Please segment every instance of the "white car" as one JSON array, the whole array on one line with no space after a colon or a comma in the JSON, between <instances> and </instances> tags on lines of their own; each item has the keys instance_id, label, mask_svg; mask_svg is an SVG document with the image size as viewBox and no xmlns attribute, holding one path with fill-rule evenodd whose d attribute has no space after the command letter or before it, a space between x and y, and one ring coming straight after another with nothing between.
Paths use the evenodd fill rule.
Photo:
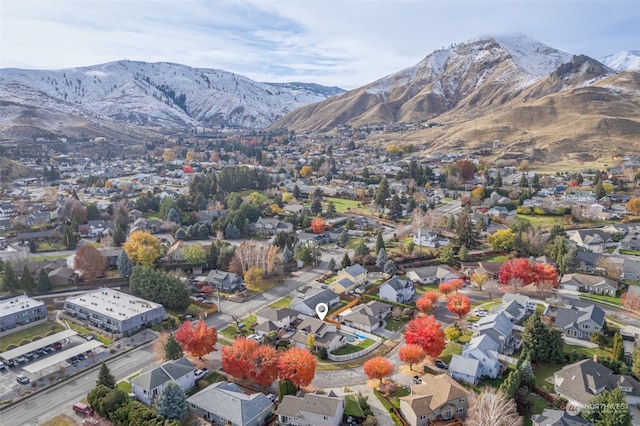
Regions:
<instances>
[{"instance_id":1,"label":"white car","mask_svg":"<svg viewBox=\"0 0 640 426\"><path fill-rule=\"evenodd\" d=\"M208 373L208 369L206 368L201 368L203 369L199 369L195 370L194 375L195 375L195 379L198 380L202 378Z\"/></svg>"},{"instance_id":2,"label":"white car","mask_svg":"<svg viewBox=\"0 0 640 426\"><path fill-rule=\"evenodd\" d=\"M488 311L485 309L479 308L474 310L474 315L480 317L485 317L488 315Z\"/></svg>"}]
</instances>

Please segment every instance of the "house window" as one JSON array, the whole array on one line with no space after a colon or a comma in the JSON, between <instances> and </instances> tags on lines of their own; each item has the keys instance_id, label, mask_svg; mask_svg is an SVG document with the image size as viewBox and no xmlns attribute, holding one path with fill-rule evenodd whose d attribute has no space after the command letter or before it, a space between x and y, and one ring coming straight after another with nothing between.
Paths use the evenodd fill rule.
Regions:
<instances>
[{"instance_id":1,"label":"house window","mask_svg":"<svg viewBox=\"0 0 640 426\"><path fill-rule=\"evenodd\" d=\"M458 407L456 411L458 413L463 413L465 411L464 407Z\"/></svg>"},{"instance_id":2,"label":"house window","mask_svg":"<svg viewBox=\"0 0 640 426\"><path fill-rule=\"evenodd\" d=\"M466 401L467 400L463 397L461 398L460 399L461 404L462 403Z\"/></svg>"},{"instance_id":3,"label":"house window","mask_svg":"<svg viewBox=\"0 0 640 426\"><path fill-rule=\"evenodd\" d=\"M590 329L590 325L586 324L583 324L583 329L588 330Z\"/></svg>"},{"instance_id":4,"label":"house window","mask_svg":"<svg viewBox=\"0 0 640 426\"><path fill-rule=\"evenodd\" d=\"M323 420L325 420L325 421L329 419L328 416L323 416Z\"/></svg>"},{"instance_id":5,"label":"house window","mask_svg":"<svg viewBox=\"0 0 640 426\"><path fill-rule=\"evenodd\" d=\"M452 415L452 411L450 408L443 413L443 417L445 421L446 420L451 419Z\"/></svg>"},{"instance_id":6,"label":"house window","mask_svg":"<svg viewBox=\"0 0 640 426\"><path fill-rule=\"evenodd\" d=\"M196 408L195 404L191 403L190 405L192 409L193 407L195 409Z\"/></svg>"}]
</instances>

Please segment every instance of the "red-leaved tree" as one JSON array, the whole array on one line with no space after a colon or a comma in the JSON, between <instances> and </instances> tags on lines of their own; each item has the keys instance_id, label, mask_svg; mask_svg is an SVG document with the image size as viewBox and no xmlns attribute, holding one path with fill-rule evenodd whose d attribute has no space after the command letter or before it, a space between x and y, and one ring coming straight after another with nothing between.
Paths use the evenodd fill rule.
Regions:
<instances>
[{"instance_id":1,"label":"red-leaved tree","mask_svg":"<svg viewBox=\"0 0 640 426\"><path fill-rule=\"evenodd\" d=\"M393 370L393 364L387 359L381 356L377 356L368 360L363 364L363 368L366 375L371 379L379 379L382 385L382 378L389 376Z\"/></svg>"},{"instance_id":2,"label":"red-leaved tree","mask_svg":"<svg viewBox=\"0 0 640 426\"><path fill-rule=\"evenodd\" d=\"M430 298L420 297L416 302L416 306L418 310L419 310L423 313L428 313L433 307L433 302Z\"/></svg>"},{"instance_id":3,"label":"red-leaved tree","mask_svg":"<svg viewBox=\"0 0 640 426\"><path fill-rule=\"evenodd\" d=\"M416 344L422 347L426 354L432 357L438 357L444 349L445 345L445 335L440 322L436 320L434 316L430 315L416 317L408 323L404 334L405 340L407 344Z\"/></svg>"},{"instance_id":4,"label":"red-leaved tree","mask_svg":"<svg viewBox=\"0 0 640 426\"><path fill-rule=\"evenodd\" d=\"M557 287L558 283L558 274L556 269L553 265L547 264L536 264L532 266L530 261L525 258L514 258L504 263L500 269L499 274L499 282L503 285L515 285L519 284L526 286L531 284L548 286Z\"/></svg>"},{"instance_id":5,"label":"red-leaved tree","mask_svg":"<svg viewBox=\"0 0 640 426\"><path fill-rule=\"evenodd\" d=\"M464 287L464 280L460 278L457 278L446 283L452 286L456 292Z\"/></svg>"},{"instance_id":6,"label":"red-leaved tree","mask_svg":"<svg viewBox=\"0 0 640 426\"><path fill-rule=\"evenodd\" d=\"M398 355L400 360L410 365L410 369L412 369L413 365L421 362L425 358L426 354L422 347L416 344L409 344L400 348Z\"/></svg>"},{"instance_id":7,"label":"red-leaved tree","mask_svg":"<svg viewBox=\"0 0 640 426\"><path fill-rule=\"evenodd\" d=\"M223 347L222 352L222 366L224 371L237 378L245 378L251 376L251 369L253 366L253 354L258 346L257 340L240 337L235 339L232 345Z\"/></svg>"},{"instance_id":8,"label":"red-leaved tree","mask_svg":"<svg viewBox=\"0 0 640 426\"><path fill-rule=\"evenodd\" d=\"M215 345L217 342L217 331L215 327L207 327L206 322L198 320L193 325L191 321L184 321L176 332L175 337L180 344L184 352L194 357L200 358L205 355L215 350Z\"/></svg>"},{"instance_id":9,"label":"red-leaved tree","mask_svg":"<svg viewBox=\"0 0 640 426\"><path fill-rule=\"evenodd\" d=\"M309 385L315 376L316 362L315 358L308 350L293 346L281 354L278 363L280 379L289 381L299 388Z\"/></svg>"},{"instance_id":10,"label":"red-leaved tree","mask_svg":"<svg viewBox=\"0 0 640 426\"><path fill-rule=\"evenodd\" d=\"M634 294L628 291L624 293L623 293L621 297L621 301L622 305L630 309L637 310L635 311L640 310L640 295Z\"/></svg>"},{"instance_id":11,"label":"red-leaved tree","mask_svg":"<svg viewBox=\"0 0 640 426\"><path fill-rule=\"evenodd\" d=\"M312 220L311 225L312 230L314 234L321 234L325 231L327 226L326 222L323 218L319 217L317 217Z\"/></svg>"},{"instance_id":12,"label":"red-leaved tree","mask_svg":"<svg viewBox=\"0 0 640 426\"><path fill-rule=\"evenodd\" d=\"M447 307L449 311L457 315L461 318L468 314L471 308L471 300L466 296L462 294L456 294L447 300Z\"/></svg>"},{"instance_id":13,"label":"red-leaved tree","mask_svg":"<svg viewBox=\"0 0 640 426\"><path fill-rule=\"evenodd\" d=\"M257 384L264 386L268 386L278 378L278 363L279 359L277 350L272 345L259 345L253 352L252 357L253 364L250 373Z\"/></svg>"},{"instance_id":14,"label":"red-leaved tree","mask_svg":"<svg viewBox=\"0 0 640 426\"><path fill-rule=\"evenodd\" d=\"M450 283L452 282L447 282L439 284L438 288L439 292L443 294L448 298L448 295L455 291L456 289L453 284Z\"/></svg>"}]
</instances>

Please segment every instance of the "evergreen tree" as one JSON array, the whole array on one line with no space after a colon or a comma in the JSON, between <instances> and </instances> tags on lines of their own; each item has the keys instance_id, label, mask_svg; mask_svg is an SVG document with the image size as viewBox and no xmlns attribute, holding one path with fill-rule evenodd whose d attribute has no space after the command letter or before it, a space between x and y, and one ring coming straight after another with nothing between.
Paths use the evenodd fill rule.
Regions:
<instances>
[{"instance_id":1,"label":"evergreen tree","mask_svg":"<svg viewBox=\"0 0 640 426\"><path fill-rule=\"evenodd\" d=\"M337 212L336 210L335 203L332 201L328 201L326 213L326 217L328 218L332 218L336 216Z\"/></svg>"},{"instance_id":2,"label":"evergreen tree","mask_svg":"<svg viewBox=\"0 0 640 426\"><path fill-rule=\"evenodd\" d=\"M385 248L385 244L383 238L382 232L378 232L376 240L376 244L375 249L376 253L379 253L381 249L383 249Z\"/></svg>"},{"instance_id":3,"label":"evergreen tree","mask_svg":"<svg viewBox=\"0 0 640 426\"><path fill-rule=\"evenodd\" d=\"M176 209L175 208L171 208L167 214L166 219L167 221L175 223L179 225L183 222L182 221L180 215Z\"/></svg>"},{"instance_id":4,"label":"evergreen tree","mask_svg":"<svg viewBox=\"0 0 640 426\"><path fill-rule=\"evenodd\" d=\"M459 250L458 255L458 257L461 262L465 262L469 260L469 251L465 245L462 245Z\"/></svg>"},{"instance_id":5,"label":"evergreen tree","mask_svg":"<svg viewBox=\"0 0 640 426\"><path fill-rule=\"evenodd\" d=\"M358 244L354 249L354 253L356 257L362 257L367 255L371 252L370 251L364 239L360 239L359 243Z\"/></svg>"},{"instance_id":6,"label":"evergreen tree","mask_svg":"<svg viewBox=\"0 0 640 426\"><path fill-rule=\"evenodd\" d=\"M71 226L67 225L65 225L63 229L63 242L67 250L72 250L76 248L77 244L77 238Z\"/></svg>"},{"instance_id":7,"label":"evergreen tree","mask_svg":"<svg viewBox=\"0 0 640 426\"><path fill-rule=\"evenodd\" d=\"M183 418L187 411L187 402L184 390L177 384L175 382L169 381L161 390L156 401L156 412L167 419L174 419L178 420Z\"/></svg>"},{"instance_id":8,"label":"evergreen tree","mask_svg":"<svg viewBox=\"0 0 640 426\"><path fill-rule=\"evenodd\" d=\"M499 172L498 174L494 180L493 185L494 189L501 189L503 184L502 180L501 175Z\"/></svg>"},{"instance_id":9,"label":"evergreen tree","mask_svg":"<svg viewBox=\"0 0 640 426\"><path fill-rule=\"evenodd\" d=\"M522 172L521 177L519 182L519 186L520 188L524 188L529 186L529 183L525 172Z\"/></svg>"},{"instance_id":10,"label":"evergreen tree","mask_svg":"<svg viewBox=\"0 0 640 426\"><path fill-rule=\"evenodd\" d=\"M345 269L347 267L352 265L351 260L348 254L348 251L347 253L346 250L341 263L341 269Z\"/></svg>"},{"instance_id":11,"label":"evergreen tree","mask_svg":"<svg viewBox=\"0 0 640 426\"><path fill-rule=\"evenodd\" d=\"M454 247L452 244L447 244L447 245L443 247L439 250L439 254L438 259L439 261L448 264L454 263L453 262L455 254Z\"/></svg>"},{"instance_id":12,"label":"evergreen tree","mask_svg":"<svg viewBox=\"0 0 640 426\"><path fill-rule=\"evenodd\" d=\"M10 293L14 293L18 289L19 283L13 268L12 263L6 262L3 268L3 277L2 284L4 290Z\"/></svg>"},{"instance_id":13,"label":"evergreen tree","mask_svg":"<svg viewBox=\"0 0 640 426\"><path fill-rule=\"evenodd\" d=\"M456 227L456 223L455 216L452 214L451 213L448 217L447 224L447 229L451 231L454 231Z\"/></svg>"},{"instance_id":14,"label":"evergreen tree","mask_svg":"<svg viewBox=\"0 0 640 426\"><path fill-rule=\"evenodd\" d=\"M121 226L117 225L116 225L113 236L113 240L114 244L116 247L120 247L125 241L126 243L126 235L124 230Z\"/></svg>"},{"instance_id":15,"label":"evergreen tree","mask_svg":"<svg viewBox=\"0 0 640 426\"><path fill-rule=\"evenodd\" d=\"M295 184L292 195L295 199L300 200L301 196L301 191L297 184L296 186Z\"/></svg>"},{"instance_id":16,"label":"evergreen tree","mask_svg":"<svg viewBox=\"0 0 640 426\"><path fill-rule=\"evenodd\" d=\"M391 260L389 260L385 263L384 268L384 273L390 275L395 275L397 272L397 267L393 261Z\"/></svg>"},{"instance_id":17,"label":"evergreen tree","mask_svg":"<svg viewBox=\"0 0 640 426\"><path fill-rule=\"evenodd\" d=\"M596 200L599 200L605 196L606 194L605 190L601 181L599 180L597 184L595 185L594 190L594 196Z\"/></svg>"},{"instance_id":18,"label":"evergreen tree","mask_svg":"<svg viewBox=\"0 0 640 426\"><path fill-rule=\"evenodd\" d=\"M37 286L38 292L42 293L46 293L51 290L52 286L52 284L48 275L47 271L43 268L41 268L39 272Z\"/></svg>"},{"instance_id":19,"label":"evergreen tree","mask_svg":"<svg viewBox=\"0 0 640 426\"><path fill-rule=\"evenodd\" d=\"M282 251L282 256L284 263L288 263L292 261L293 259L293 253L287 244L285 246Z\"/></svg>"},{"instance_id":20,"label":"evergreen tree","mask_svg":"<svg viewBox=\"0 0 640 426\"><path fill-rule=\"evenodd\" d=\"M336 267L336 263L334 258L332 257L331 257L327 265L327 269L330 271L335 271Z\"/></svg>"},{"instance_id":21,"label":"evergreen tree","mask_svg":"<svg viewBox=\"0 0 640 426\"><path fill-rule=\"evenodd\" d=\"M632 419L629 406L626 402L625 395L618 386L611 390L605 390L597 396L589 401L585 408L581 413L582 417L588 420L597 426L632 426Z\"/></svg>"},{"instance_id":22,"label":"evergreen tree","mask_svg":"<svg viewBox=\"0 0 640 426\"><path fill-rule=\"evenodd\" d=\"M400 199L396 193L392 198L390 203L389 206L389 216L388 216L390 220L399 220L402 216L402 205Z\"/></svg>"},{"instance_id":23,"label":"evergreen tree","mask_svg":"<svg viewBox=\"0 0 640 426\"><path fill-rule=\"evenodd\" d=\"M35 284L33 277L30 272L26 265L24 265L20 279L20 286L23 290L28 291L32 290L34 288Z\"/></svg>"},{"instance_id":24,"label":"evergreen tree","mask_svg":"<svg viewBox=\"0 0 640 426\"><path fill-rule=\"evenodd\" d=\"M383 177L380 182L376 191L374 200L376 205L380 206L381 208L385 207L386 200L390 195L390 191L387 179Z\"/></svg>"},{"instance_id":25,"label":"evergreen tree","mask_svg":"<svg viewBox=\"0 0 640 426\"><path fill-rule=\"evenodd\" d=\"M633 376L638 380L640 380L640 346L636 345L635 344L632 354L632 362L631 371Z\"/></svg>"},{"instance_id":26,"label":"evergreen tree","mask_svg":"<svg viewBox=\"0 0 640 426\"><path fill-rule=\"evenodd\" d=\"M376 261L376 266L381 269L383 269L388 259L387 256L385 248L383 246L378 252L377 258Z\"/></svg>"},{"instance_id":27,"label":"evergreen tree","mask_svg":"<svg viewBox=\"0 0 640 426\"><path fill-rule=\"evenodd\" d=\"M29 239L29 247L30 253L36 253L37 251L37 245L35 239L31 239L30 241Z\"/></svg>"},{"instance_id":28,"label":"evergreen tree","mask_svg":"<svg viewBox=\"0 0 640 426\"><path fill-rule=\"evenodd\" d=\"M321 198L317 197L314 197L312 203L310 207L311 212L315 215L323 213L322 212L322 205Z\"/></svg>"},{"instance_id":29,"label":"evergreen tree","mask_svg":"<svg viewBox=\"0 0 640 426\"><path fill-rule=\"evenodd\" d=\"M505 393L510 399L514 398L516 394L522 383L522 372L519 368L510 372L506 379L501 385L499 389Z\"/></svg>"},{"instance_id":30,"label":"evergreen tree","mask_svg":"<svg viewBox=\"0 0 640 426\"><path fill-rule=\"evenodd\" d=\"M620 333L616 332L613 337L613 345L612 352L613 354L612 359L620 361L624 361L624 346L622 337Z\"/></svg>"},{"instance_id":31,"label":"evergreen tree","mask_svg":"<svg viewBox=\"0 0 640 426\"><path fill-rule=\"evenodd\" d=\"M114 389L116 385L116 380L110 370L104 362L102 361L97 380L96 385L97 386L103 385L110 389Z\"/></svg>"},{"instance_id":32,"label":"evergreen tree","mask_svg":"<svg viewBox=\"0 0 640 426\"><path fill-rule=\"evenodd\" d=\"M122 250L116 262L117 267L120 277L126 277L131 276L133 269L133 265L130 259L125 250Z\"/></svg>"},{"instance_id":33,"label":"evergreen tree","mask_svg":"<svg viewBox=\"0 0 640 426\"><path fill-rule=\"evenodd\" d=\"M345 228L339 235L337 239L336 244L341 247L345 247L347 245L349 238L347 230Z\"/></svg>"},{"instance_id":34,"label":"evergreen tree","mask_svg":"<svg viewBox=\"0 0 640 426\"><path fill-rule=\"evenodd\" d=\"M183 357L184 353L180 345L175 338L174 334L170 333L164 346L164 354L165 352L164 359L165 361L172 360L177 360Z\"/></svg>"},{"instance_id":35,"label":"evergreen tree","mask_svg":"<svg viewBox=\"0 0 640 426\"><path fill-rule=\"evenodd\" d=\"M480 243L478 230L474 227L470 217L470 212L468 208L464 208L460 213L458 217L455 229L457 242L459 245L463 245L470 249L478 247Z\"/></svg>"}]
</instances>

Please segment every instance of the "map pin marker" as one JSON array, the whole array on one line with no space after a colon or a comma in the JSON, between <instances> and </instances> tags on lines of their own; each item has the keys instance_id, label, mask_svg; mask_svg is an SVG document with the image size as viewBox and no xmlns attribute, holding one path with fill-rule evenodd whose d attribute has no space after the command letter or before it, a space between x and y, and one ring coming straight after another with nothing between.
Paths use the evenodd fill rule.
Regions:
<instances>
[{"instance_id":1,"label":"map pin marker","mask_svg":"<svg viewBox=\"0 0 640 426\"><path fill-rule=\"evenodd\" d=\"M326 303L318 303L315 308L317 315L321 321L325 318L328 311L328 307Z\"/></svg>"}]
</instances>

